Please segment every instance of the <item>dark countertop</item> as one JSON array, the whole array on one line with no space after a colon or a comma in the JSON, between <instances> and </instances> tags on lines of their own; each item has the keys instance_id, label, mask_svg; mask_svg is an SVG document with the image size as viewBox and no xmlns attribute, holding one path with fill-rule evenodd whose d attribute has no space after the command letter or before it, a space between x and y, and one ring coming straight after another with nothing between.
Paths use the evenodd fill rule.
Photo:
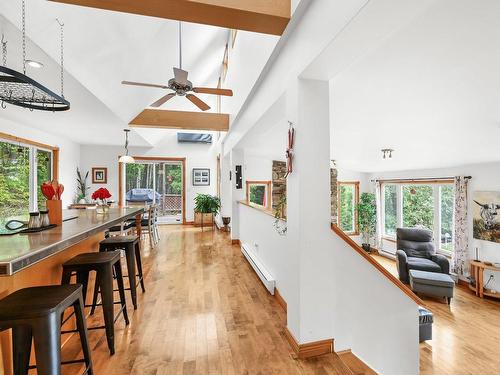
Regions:
<instances>
[{"instance_id":1,"label":"dark countertop","mask_svg":"<svg viewBox=\"0 0 500 375\"><path fill-rule=\"evenodd\" d=\"M140 207L129 207L127 208L110 208L108 213L104 214L97 214L95 210L90 209L86 210L65 210L64 217L65 220L62 225L42 232L27 234L16 234L9 236L0 236L0 276L9 276L27 267L76 244L90 237L124 221L135 218L135 215L144 213L144 208Z\"/></svg>"}]
</instances>

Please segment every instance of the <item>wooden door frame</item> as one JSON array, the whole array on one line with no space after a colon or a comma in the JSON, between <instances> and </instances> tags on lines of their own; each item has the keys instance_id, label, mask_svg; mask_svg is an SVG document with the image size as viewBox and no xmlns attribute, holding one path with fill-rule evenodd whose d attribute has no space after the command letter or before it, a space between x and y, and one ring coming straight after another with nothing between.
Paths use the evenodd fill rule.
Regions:
<instances>
[{"instance_id":1,"label":"wooden door frame","mask_svg":"<svg viewBox=\"0 0 500 375\"><path fill-rule=\"evenodd\" d=\"M138 156L133 156L134 159L140 161L157 161L162 162L166 161L181 162L182 172L182 223L184 226L187 222L186 221L186 157L160 157ZM119 206L122 207L124 206L124 194L123 190L124 182L124 174L123 163L118 163L119 183Z\"/></svg>"}]
</instances>

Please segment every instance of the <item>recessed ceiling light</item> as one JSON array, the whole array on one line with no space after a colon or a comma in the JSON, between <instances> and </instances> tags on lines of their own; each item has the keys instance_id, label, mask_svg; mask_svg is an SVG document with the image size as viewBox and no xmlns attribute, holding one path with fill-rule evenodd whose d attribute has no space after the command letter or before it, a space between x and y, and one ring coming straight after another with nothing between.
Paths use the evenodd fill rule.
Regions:
<instances>
[{"instance_id":1,"label":"recessed ceiling light","mask_svg":"<svg viewBox=\"0 0 500 375\"><path fill-rule=\"evenodd\" d=\"M44 65L44 64L40 62L33 60L26 60L26 64L27 64L31 67L39 69L45 66Z\"/></svg>"}]
</instances>

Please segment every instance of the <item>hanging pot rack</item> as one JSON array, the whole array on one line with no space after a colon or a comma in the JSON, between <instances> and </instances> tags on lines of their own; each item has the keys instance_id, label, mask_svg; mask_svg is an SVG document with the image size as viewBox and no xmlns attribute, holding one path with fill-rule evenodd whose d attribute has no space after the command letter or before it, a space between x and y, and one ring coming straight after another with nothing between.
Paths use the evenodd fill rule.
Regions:
<instances>
[{"instance_id":1,"label":"hanging pot rack","mask_svg":"<svg viewBox=\"0 0 500 375\"><path fill-rule=\"evenodd\" d=\"M23 73L11 69L6 66L6 43L2 36L3 54L3 66L0 66L0 94L1 108L6 109L6 103L34 110L53 111L53 112L70 110L70 102L64 98L64 94L63 41L63 28L64 24L57 20L60 26L61 42L61 75L60 79L61 83L61 96L55 93L40 83L31 78L26 75L26 44L25 21L25 0L22 0L22 38L23 60Z\"/></svg>"}]
</instances>

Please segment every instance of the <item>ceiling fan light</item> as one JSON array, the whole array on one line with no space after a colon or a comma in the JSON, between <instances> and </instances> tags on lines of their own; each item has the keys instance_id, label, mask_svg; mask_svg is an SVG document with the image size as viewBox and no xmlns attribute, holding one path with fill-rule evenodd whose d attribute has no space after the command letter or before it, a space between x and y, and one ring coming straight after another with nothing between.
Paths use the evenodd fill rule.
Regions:
<instances>
[{"instance_id":1,"label":"ceiling fan light","mask_svg":"<svg viewBox=\"0 0 500 375\"><path fill-rule=\"evenodd\" d=\"M132 156L128 155L124 155L119 158L119 162L122 163L126 164L131 163L135 163L135 159Z\"/></svg>"}]
</instances>

